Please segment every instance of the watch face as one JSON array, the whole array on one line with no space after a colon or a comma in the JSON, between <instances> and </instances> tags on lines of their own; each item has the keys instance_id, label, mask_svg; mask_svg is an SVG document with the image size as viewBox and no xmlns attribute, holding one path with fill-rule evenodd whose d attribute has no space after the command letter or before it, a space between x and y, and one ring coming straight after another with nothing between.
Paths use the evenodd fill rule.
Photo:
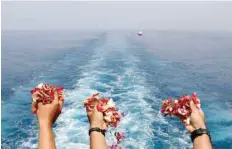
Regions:
<instances>
[{"instance_id":1,"label":"watch face","mask_svg":"<svg viewBox=\"0 0 232 149\"><path fill-rule=\"evenodd\" d=\"M203 129L197 129L196 134L201 134L202 130Z\"/></svg>"}]
</instances>

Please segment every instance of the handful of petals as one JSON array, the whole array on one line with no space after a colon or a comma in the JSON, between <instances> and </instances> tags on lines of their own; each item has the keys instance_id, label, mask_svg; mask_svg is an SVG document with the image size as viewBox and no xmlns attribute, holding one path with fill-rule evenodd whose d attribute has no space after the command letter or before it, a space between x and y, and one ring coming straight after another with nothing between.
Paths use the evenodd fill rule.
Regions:
<instances>
[{"instance_id":1,"label":"handful of petals","mask_svg":"<svg viewBox=\"0 0 232 149\"><path fill-rule=\"evenodd\" d=\"M58 100L59 100L63 101L64 99L63 87L58 88L55 86L47 84L40 83L39 85L30 91L32 95L32 104L35 105L39 103L40 102L44 103L42 104L47 104L51 103L54 99L55 92L57 92L58 96ZM32 108L32 113L34 114L36 113L36 109Z\"/></svg>"},{"instance_id":2,"label":"handful of petals","mask_svg":"<svg viewBox=\"0 0 232 149\"><path fill-rule=\"evenodd\" d=\"M84 101L84 105L87 109L88 112L91 111L94 105L94 103L98 104L96 105L97 109L99 112L103 112L104 119L106 123L114 127L117 127L117 125L121 118L121 115L116 108L113 99L105 98L101 98L99 95L99 93L95 93L97 94L94 94L90 97Z\"/></svg>"},{"instance_id":3,"label":"handful of petals","mask_svg":"<svg viewBox=\"0 0 232 149\"><path fill-rule=\"evenodd\" d=\"M163 113L165 117L167 115L173 116L172 115L178 116L177 117L187 124L190 124L190 117L192 110L191 112L190 103L191 99L199 110L201 105L200 103L200 99L198 98L196 93L194 92L191 96L187 95L188 96L182 96L178 99L169 98L163 101L161 111L162 115Z\"/></svg>"}]
</instances>

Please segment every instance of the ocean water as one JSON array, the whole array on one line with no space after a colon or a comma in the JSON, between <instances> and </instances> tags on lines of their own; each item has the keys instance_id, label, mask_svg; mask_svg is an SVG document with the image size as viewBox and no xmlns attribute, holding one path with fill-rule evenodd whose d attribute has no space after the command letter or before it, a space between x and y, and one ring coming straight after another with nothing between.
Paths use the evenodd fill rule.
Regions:
<instances>
[{"instance_id":1,"label":"ocean water","mask_svg":"<svg viewBox=\"0 0 232 149\"><path fill-rule=\"evenodd\" d=\"M112 97L115 101L119 110L127 113L116 130L125 132L126 138L121 145L124 149L187 149L192 147L189 136L184 127L177 119L164 117L159 112L162 100L168 97L177 97L182 94L189 94L197 92L202 102L202 106L205 113L207 124L210 129L214 148L219 149L227 149L232 148L232 101L231 97L232 89L232 33L226 32L197 32L165 31L144 31L145 34L141 37L136 36L136 31L29 31L9 31L2 34L2 134L2 149L29 148L37 148L38 142L38 128L36 116L31 114L30 110L31 97L29 91L39 83L43 82L65 87L65 103L64 108L54 127L57 149L74 149L78 148L85 149L89 148L88 125L85 110L82 105L82 101L93 93L98 92L107 97ZM112 141L112 136L109 131L106 136L109 145Z\"/></svg>"}]
</instances>

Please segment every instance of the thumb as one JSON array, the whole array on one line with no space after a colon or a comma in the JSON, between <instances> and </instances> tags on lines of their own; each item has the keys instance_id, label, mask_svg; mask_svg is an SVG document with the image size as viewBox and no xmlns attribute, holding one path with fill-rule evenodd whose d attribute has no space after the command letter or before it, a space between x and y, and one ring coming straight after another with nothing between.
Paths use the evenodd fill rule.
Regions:
<instances>
[{"instance_id":1,"label":"thumb","mask_svg":"<svg viewBox=\"0 0 232 149\"><path fill-rule=\"evenodd\" d=\"M193 101L191 99L190 103L190 107L192 111L193 112L197 110L197 108Z\"/></svg>"},{"instance_id":2,"label":"thumb","mask_svg":"<svg viewBox=\"0 0 232 149\"><path fill-rule=\"evenodd\" d=\"M95 102L93 106L94 106L94 111L99 111L97 110L98 102Z\"/></svg>"},{"instance_id":3,"label":"thumb","mask_svg":"<svg viewBox=\"0 0 232 149\"><path fill-rule=\"evenodd\" d=\"M37 103L36 102L32 102L31 106L32 110L32 113L35 114L36 114L38 107Z\"/></svg>"},{"instance_id":4,"label":"thumb","mask_svg":"<svg viewBox=\"0 0 232 149\"><path fill-rule=\"evenodd\" d=\"M190 131L190 133L194 131L194 129L192 125L185 125L186 128L189 133Z\"/></svg>"}]
</instances>

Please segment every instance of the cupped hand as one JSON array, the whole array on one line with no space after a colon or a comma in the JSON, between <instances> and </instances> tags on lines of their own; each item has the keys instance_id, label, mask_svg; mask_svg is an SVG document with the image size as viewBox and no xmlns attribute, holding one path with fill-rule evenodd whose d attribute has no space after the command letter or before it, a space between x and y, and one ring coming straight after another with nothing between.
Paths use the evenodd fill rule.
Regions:
<instances>
[{"instance_id":1,"label":"cupped hand","mask_svg":"<svg viewBox=\"0 0 232 149\"><path fill-rule=\"evenodd\" d=\"M40 102L37 104L32 103L32 108L35 112L36 110L37 118L38 120L40 125L42 124L49 125L51 126L56 120L60 114L62 110L63 106L63 101L58 100L58 94L56 93L55 92L54 99L52 102L53 103L47 104L43 104Z\"/></svg>"},{"instance_id":2,"label":"cupped hand","mask_svg":"<svg viewBox=\"0 0 232 149\"><path fill-rule=\"evenodd\" d=\"M185 124L186 128L188 131L190 133L199 128L203 128L206 129L205 120L204 114L202 110L197 108L195 104L194 105L193 101L190 102L190 107L192 112L190 116L190 123L189 125Z\"/></svg>"},{"instance_id":3,"label":"cupped hand","mask_svg":"<svg viewBox=\"0 0 232 149\"><path fill-rule=\"evenodd\" d=\"M94 102L92 106L91 104L91 110L88 112L86 107L87 114L90 124L90 126L91 128L98 127L102 129L107 129L108 125L106 123L103 118L103 113L98 111L96 107L97 103L95 101L95 104Z\"/></svg>"}]
</instances>

